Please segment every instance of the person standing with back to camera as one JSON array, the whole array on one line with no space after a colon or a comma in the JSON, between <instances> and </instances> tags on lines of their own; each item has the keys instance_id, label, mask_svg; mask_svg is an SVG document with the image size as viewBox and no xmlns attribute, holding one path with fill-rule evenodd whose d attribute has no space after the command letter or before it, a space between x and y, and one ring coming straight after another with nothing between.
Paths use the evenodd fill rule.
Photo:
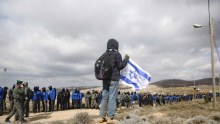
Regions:
<instances>
[{"instance_id":1,"label":"person standing with back to camera","mask_svg":"<svg viewBox=\"0 0 220 124\"><path fill-rule=\"evenodd\" d=\"M121 70L126 66L129 59L129 55L125 55L125 57L123 61L121 55L118 50L119 44L117 40L113 39L109 39L107 43L107 48L106 52L112 52L109 54L113 54L110 57L110 64L112 65L112 69L113 71L109 80L103 80L103 88L101 105L100 110L100 118L99 123L102 123L107 121L107 124L111 124L115 123L113 121L115 113L117 108L116 106L116 102L118 91L120 75L120 70ZM106 117L107 115L107 119Z\"/></svg>"}]
</instances>

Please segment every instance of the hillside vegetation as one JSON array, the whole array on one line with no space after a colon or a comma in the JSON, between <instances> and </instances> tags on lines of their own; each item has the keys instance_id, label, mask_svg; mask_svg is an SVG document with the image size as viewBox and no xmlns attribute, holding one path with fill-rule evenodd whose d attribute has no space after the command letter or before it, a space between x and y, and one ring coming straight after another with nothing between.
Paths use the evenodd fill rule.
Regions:
<instances>
[{"instance_id":1,"label":"hillside vegetation","mask_svg":"<svg viewBox=\"0 0 220 124\"><path fill-rule=\"evenodd\" d=\"M173 79L168 79L155 82L150 84L151 85L155 85L163 87L183 87L194 86L194 82L195 82L195 86L202 85L212 85L212 79L210 78L203 78L205 79L194 80L186 81L188 80ZM220 79L216 78L216 85L219 85L219 80Z\"/></svg>"},{"instance_id":2,"label":"hillside vegetation","mask_svg":"<svg viewBox=\"0 0 220 124\"><path fill-rule=\"evenodd\" d=\"M212 106L213 105L210 101L210 103L205 103L204 100L196 100L188 102L180 102L172 104L167 104L163 106L149 106L132 108L128 109L124 108L117 111L116 119L122 124L135 124L133 123L140 124L191 124L219 124L220 122L220 105L219 107L220 101L220 97L217 97L217 108L214 110Z\"/></svg>"}]
</instances>

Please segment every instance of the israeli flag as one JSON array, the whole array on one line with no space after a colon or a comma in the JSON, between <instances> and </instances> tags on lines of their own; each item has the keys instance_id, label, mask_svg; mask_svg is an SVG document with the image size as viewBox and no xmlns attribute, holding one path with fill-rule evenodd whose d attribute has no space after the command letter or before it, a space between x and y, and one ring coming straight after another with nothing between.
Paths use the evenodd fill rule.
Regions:
<instances>
[{"instance_id":1,"label":"israeli flag","mask_svg":"<svg viewBox=\"0 0 220 124\"><path fill-rule=\"evenodd\" d=\"M121 69L120 76L120 82L125 85L131 87L133 87L131 88L135 91L145 88L146 88L146 87L149 83L151 79L151 75L147 72L145 71L139 66L131 59L129 57L129 60L126 66L122 71Z\"/></svg>"}]
</instances>

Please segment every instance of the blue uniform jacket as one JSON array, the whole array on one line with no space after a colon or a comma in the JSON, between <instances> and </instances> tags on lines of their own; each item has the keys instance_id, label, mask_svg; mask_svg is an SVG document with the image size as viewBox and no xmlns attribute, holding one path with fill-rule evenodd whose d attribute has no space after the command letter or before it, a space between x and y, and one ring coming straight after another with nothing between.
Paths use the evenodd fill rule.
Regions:
<instances>
[{"instance_id":1,"label":"blue uniform jacket","mask_svg":"<svg viewBox=\"0 0 220 124\"><path fill-rule=\"evenodd\" d=\"M1 86L0 89L0 99L3 99L4 90Z\"/></svg>"},{"instance_id":2,"label":"blue uniform jacket","mask_svg":"<svg viewBox=\"0 0 220 124\"><path fill-rule=\"evenodd\" d=\"M155 103L158 98L157 96L153 96L153 100Z\"/></svg>"},{"instance_id":3,"label":"blue uniform jacket","mask_svg":"<svg viewBox=\"0 0 220 124\"><path fill-rule=\"evenodd\" d=\"M79 100L80 98L79 93L77 93L73 92L72 95L72 100Z\"/></svg>"},{"instance_id":4,"label":"blue uniform jacket","mask_svg":"<svg viewBox=\"0 0 220 124\"><path fill-rule=\"evenodd\" d=\"M50 100L55 100L56 96L56 93L54 89L53 89L49 91Z\"/></svg>"},{"instance_id":5,"label":"blue uniform jacket","mask_svg":"<svg viewBox=\"0 0 220 124\"><path fill-rule=\"evenodd\" d=\"M41 93L38 91L34 91L33 94L32 101L37 101L41 99Z\"/></svg>"},{"instance_id":6,"label":"blue uniform jacket","mask_svg":"<svg viewBox=\"0 0 220 124\"><path fill-rule=\"evenodd\" d=\"M172 102L174 98L173 96L169 96L169 101Z\"/></svg>"},{"instance_id":7,"label":"blue uniform jacket","mask_svg":"<svg viewBox=\"0 0 220 124\"><path fill-rule=\"evenodd\" d=\"M134 95L130 95L130 101L134 101L133 96Z\"/></svg>"},{"instance_id":8,"label":"blue uniform jacket","mask_svg":"<svg viewBox=\"0 0 220 124\"><path fill-rule=\"evenodd\" d=\"M135 101L139 101L139 94L133 94L133 100ZM136 100L135 98L136 95Z\"/></svg>"},{"instance_id":9,"label":"blue uniform jacket","mask_svg":"<svg viewBox=\"0 0 220 124\"><path fill-rule=\"evenodd\" d=\"M41 95L41 100L43 101L47 101L48 99L48 92L42 92Z\"/></svg>"}]
</instances>

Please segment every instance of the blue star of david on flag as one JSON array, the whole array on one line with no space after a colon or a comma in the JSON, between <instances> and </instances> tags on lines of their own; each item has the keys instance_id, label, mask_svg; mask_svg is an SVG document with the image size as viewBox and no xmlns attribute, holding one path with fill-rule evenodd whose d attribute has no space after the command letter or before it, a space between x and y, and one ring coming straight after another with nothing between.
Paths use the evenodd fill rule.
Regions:
<instances>
[{"instance_id":1,"label":"blue star of david on flag","mask_svg":"<svg viewBox=\"0 0 220 124\"><path fill-rule=\"evenodd\" d=\"M137 75L135 71L131 71L131 69L129 75L131 80L133 78L137 79Z\"/></svg>"},{"instance_id":2,"label":"blue star of david on flag","mask_svg":"<svg viewBox=\"0 0 220 124\"><path fill-rule=\"evenodd\" d=\"M139 66L131 59L129 59L129 60L126 67L120 72L120 82L122 82L122 84L132 87L132 89L136 91L141 89L146 88L146 87L149 83L151 79L151 77L150 73L149 73L145 71Z\"/></svg>"}]
</instances>

